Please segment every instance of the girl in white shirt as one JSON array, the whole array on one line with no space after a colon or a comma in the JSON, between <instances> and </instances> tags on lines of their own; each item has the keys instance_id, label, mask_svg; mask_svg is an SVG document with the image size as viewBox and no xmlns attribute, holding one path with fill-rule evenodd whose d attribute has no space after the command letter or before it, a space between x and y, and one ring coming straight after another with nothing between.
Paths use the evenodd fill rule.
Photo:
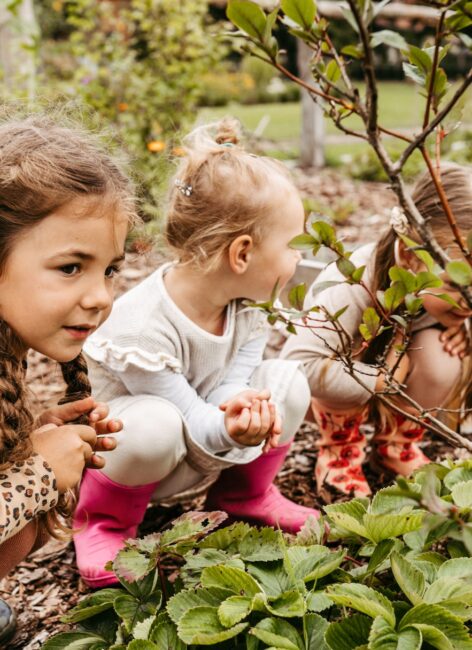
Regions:
<instances>
[{"instance_id":1,"label":"girl in white shirt","mask_svg":"<svg viewBox=\"0 0 472 650\"><path fill-rule=\"evenodd\" d=\"M75 537L78 563L83 578L94 587L112 583L115 577L102 567L117 554L125 539L135 534L150 498L167 499L219 476L208 492L206 508L226 510L232 517L297 532L310 514L318 516L318 511L295 504L282 496L273 483L310 403L309 386L296 361L262 360L268 328L263 312L246 306L242 300L268 300L276 284L282 289L295 271L300 254L288 246L292 238L304 230L304 207L284 167L272 159L247 154L239 145L234 122L228 121L197 129L187 140L187 150L171 188L165 236L178 261L164 265L118 301L106 326L91 337L86 347L94 396L109 401L111 416L120 418L125 425L104 472L87 472L82 483L75 524L80 530Z\"/></svg>"}]
</instances>

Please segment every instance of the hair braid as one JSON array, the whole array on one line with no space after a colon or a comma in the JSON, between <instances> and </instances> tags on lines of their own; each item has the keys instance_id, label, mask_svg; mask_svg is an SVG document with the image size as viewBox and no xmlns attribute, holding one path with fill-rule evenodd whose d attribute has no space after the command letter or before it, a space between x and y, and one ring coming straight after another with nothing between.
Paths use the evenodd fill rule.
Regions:
<instances>
[{"instance_id":1,"label":"hair braid","mask_svg":"<svg viewBox=\"0 0 472 650\"><path fill-rule=\"evenodd\" d=\"M86 360L81 352L77 357L70 361L61 363L61 368L63 377L67 385L66 391L64 397L59 400L58 404L63 404L82 399L91 395L91 386L88 377L88 370ZM78 424L88 424L88 417L86 413L77 418L74 422Z\"/></svg>"},{"instance_id":2,"label":"hair braid","mask_svg":"<svg viewBox=\"0 0 472 650\"><path fill-rule=\"evenodd\" d=\"M0 320L0 387L1 393L0 416L0 467L13 462L25 459L31 455L32 449L30 435L34 427L34 419L28 405L25 382L25 364L22 360L21 344L15 333L5 321Z\"/></svg>"}]
</instances>

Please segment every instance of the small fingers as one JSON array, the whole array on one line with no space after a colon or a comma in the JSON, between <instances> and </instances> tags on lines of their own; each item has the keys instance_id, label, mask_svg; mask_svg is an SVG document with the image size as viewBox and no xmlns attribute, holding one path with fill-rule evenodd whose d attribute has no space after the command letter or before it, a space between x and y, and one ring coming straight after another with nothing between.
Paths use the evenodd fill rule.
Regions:
<instances>
[{"instance_id":1,"label":"small fingers","mask_svg":"<svg viewBox=\"0 0 472 650\"><path fill-rule=\"evenodd\" d=\"M260 414L261 426L260 428L262 433L266 433L270 431L272 424L271 409L270 411L269 403L265 400L260 401Z\"/></svg>"},{"instance_id":2,"label":"small fingers","mask_svg":"<svg viewBox=\"0 0 472 650\"><path fill-rule=\"evenodd\" d=\"M104 420L98 421L95 425L96 434L100 435L113 434L118 432L122 430L123 424L121 420L115 419L108 420Z\"/></svg>"},{"instance_id":3,"label":"small fingers","mask_svg":"<svg viewBox=\"0 0 472 650\"><path fill-rule=\"evenodd\" d=\"M105 451L110 451L116 448L117 442L115 438L106 436L101 436L103 437L98 437L96 443L94 447L94 451L98 452Z\"/></svg>"},{"instance_id":4,"label":"small fingers","mask_svg":"<svg viewBox=\"0 0 472 650\"><path fill-rule=\"evenodd\" d=\"M92 454L90 458L88 459L85 466L91 469L100 469L104 467L105 465L105 461L102 457L95 454Z\"/></svg>"},{"instance_id":5,"label":"small fingers","mask_svg":"<svg viewBox=\"0 0 472 650\"><path fill-rule=\"evenodd\" d=\"M109 408L107 404L100 402L101 403L96 403L92 410L89 414L89 421L92 423L97 423L102 420L103 420L107 417L109 412Z\"/></svg>"}]
</instances>

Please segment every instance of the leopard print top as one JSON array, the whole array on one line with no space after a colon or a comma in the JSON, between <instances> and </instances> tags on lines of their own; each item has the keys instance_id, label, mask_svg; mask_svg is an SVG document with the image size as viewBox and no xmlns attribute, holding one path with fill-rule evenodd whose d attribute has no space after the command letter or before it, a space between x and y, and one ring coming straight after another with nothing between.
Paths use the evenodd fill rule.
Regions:
<instances>
[{"instance_id":1,"label":"leopard print top","mask_svg":"<svg viewBox=\"0 0 472 650\"><path fill-rule=\"evenodd\" d=\"M28 459L14 463L11 467L0 471L0 544L14 535L36 516L49 510L57 504L59 495L57 490L55 477L52 469L40 455L34 454Z\"/></svg>"}]
</instances>

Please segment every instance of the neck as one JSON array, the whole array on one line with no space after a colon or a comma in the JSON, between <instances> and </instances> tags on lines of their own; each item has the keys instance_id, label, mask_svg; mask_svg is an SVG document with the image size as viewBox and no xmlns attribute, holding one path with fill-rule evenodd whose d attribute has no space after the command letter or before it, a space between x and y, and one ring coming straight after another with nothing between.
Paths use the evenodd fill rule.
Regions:
<instances>
[{"instance_id":1,"label":"neck","mask_svg":"<svg viewBox=\"0 0 472 650\"><path fill-rule=\"evenodd\" d=\"M205 273L194 267L176 264L164 275L164 281L168 294L180 310L197 325L208 332L219 335L224 332L226 308L229 302L234 298L225 281L224 272L220 269L211 272Z\"/></svg>"}]
</instances>

